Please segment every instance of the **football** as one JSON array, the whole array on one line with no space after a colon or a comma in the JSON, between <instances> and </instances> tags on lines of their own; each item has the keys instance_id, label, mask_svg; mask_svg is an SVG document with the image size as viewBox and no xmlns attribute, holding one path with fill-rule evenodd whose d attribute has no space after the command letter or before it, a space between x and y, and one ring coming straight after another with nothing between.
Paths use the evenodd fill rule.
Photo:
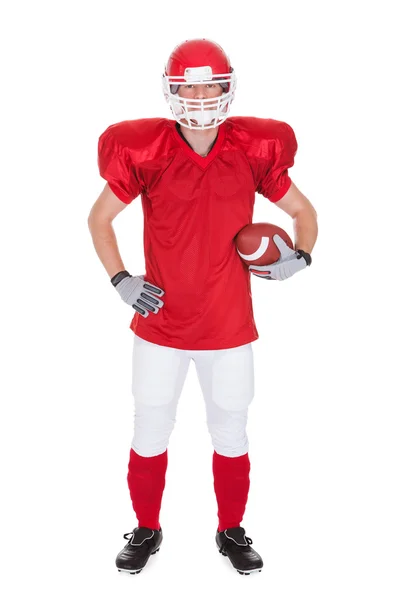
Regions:
<instances>
[{"instance_id":1,"label":"football","mask_svg":"<svg viewBox=\"0 0 400 600\"><path fill-rule=\"evenodd\" d=\"M289 235L282 228L270 223L251 223L238 232L235 238L236 248L239 255L245 264L249 266L251 265L264 266L269 265L280 259L280 252L272 237L277 234L284 240L291 249L294 249L293 243Z\"/></svg>"}]
</instances>

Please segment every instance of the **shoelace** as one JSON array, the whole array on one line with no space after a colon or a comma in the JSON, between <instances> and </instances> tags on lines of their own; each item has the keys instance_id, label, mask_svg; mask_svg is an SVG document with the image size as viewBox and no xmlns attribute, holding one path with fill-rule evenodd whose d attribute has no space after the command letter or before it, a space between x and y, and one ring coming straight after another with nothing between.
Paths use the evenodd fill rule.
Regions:
<instances>
[{"instance_id":1,"label":"shoelace","mask_svg":"<svg viewBox=\"0 0 400 600\"><path fill-rule=\"evenodd\" d=\"M231 540L226 540L228 541L224 542L219 550L220 553L222 553L225 549L229 541L233 541ZM246 536L244 536L245 539L247 543L247 545L251 545L253 544L253 540L250 538ZM234 545L232 545L232 549L236 549L235 550L242 548L243 546L238 544L234 542Z\"/></svg>"}]
</instances>

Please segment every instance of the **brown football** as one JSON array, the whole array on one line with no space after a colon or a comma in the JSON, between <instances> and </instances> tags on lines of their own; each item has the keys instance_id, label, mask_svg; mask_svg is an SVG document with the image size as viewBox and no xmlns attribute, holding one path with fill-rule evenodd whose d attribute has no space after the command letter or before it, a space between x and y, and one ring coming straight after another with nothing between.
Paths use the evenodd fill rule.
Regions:
<instances>
[{"instance_id":1,"label":"brown football","mask_svg":"<svg viewBox=\"0 0 400 600\"><path fill-rule=\"evenodd\" d=\"M289 235L282 228L270 223L252 223L241 229L235 238L237 251L244 263L250 265L266 266L275 262L280 258L280 252L272 237L277 234L285 241L290 248L294 249L293 243Z\"/></svg>"}]
</instances>

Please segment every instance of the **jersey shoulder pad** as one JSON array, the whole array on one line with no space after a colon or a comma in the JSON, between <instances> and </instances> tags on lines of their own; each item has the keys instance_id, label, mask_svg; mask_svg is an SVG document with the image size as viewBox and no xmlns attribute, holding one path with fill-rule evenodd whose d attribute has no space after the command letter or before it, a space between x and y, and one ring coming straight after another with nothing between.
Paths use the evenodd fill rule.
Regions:
<instances>
[{"instance_id":1,"label":"jersey shoulder pad","mask_svg":"<svg viewBox=\"0 0 400 600\"><path fill-rule=\"evenodd\" d=\"M232 117L227 119L232 141L235 145L242 146L247 153L259 155L269 155L271 151L271 142L275 150L282 150L283 146L288 146L295 151L297 145L294 132L290 125L285 122L273 119L268 119L253 117Z\"/></svg>"},{"instance_id":2,"label":"jersey shoulder pad","mask_svg":"<svg viewBox=\"0 0 400 600\"><path fill-rule=\"evenodd\" d=\"M120 149L128 151L133 161L138 163L142 159L146 160L160 147L163 136L168 135L170 131L169 123L167 119L157 118L147 118L135 120L127 120L110 125L103 133L100 137L100 145L115 145Z\"/></svg>"}]
</instances>

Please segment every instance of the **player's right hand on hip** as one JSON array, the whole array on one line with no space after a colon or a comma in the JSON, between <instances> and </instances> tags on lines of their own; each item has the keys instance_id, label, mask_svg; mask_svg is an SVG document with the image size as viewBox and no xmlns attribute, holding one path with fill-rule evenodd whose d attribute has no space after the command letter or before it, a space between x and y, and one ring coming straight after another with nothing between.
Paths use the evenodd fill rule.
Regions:
<instances>
[{"instance_id":1,"label":"player's right hand on hip","mask_svg":"<svg viewBox=\"0 0 400 600\"><path fill-rule=\"evenodd\" d=\"M160 308L164 307L164 302L160 299L165 293L162 289L144 280L144 276L132 276L125 271L126 275L118 281L118 274L113 277L111 281L125 303L131 306L141 315L147 319L149 313L157 314ZM113 283L116 277L117 284Z\"/></svg>"}]
</instances>

